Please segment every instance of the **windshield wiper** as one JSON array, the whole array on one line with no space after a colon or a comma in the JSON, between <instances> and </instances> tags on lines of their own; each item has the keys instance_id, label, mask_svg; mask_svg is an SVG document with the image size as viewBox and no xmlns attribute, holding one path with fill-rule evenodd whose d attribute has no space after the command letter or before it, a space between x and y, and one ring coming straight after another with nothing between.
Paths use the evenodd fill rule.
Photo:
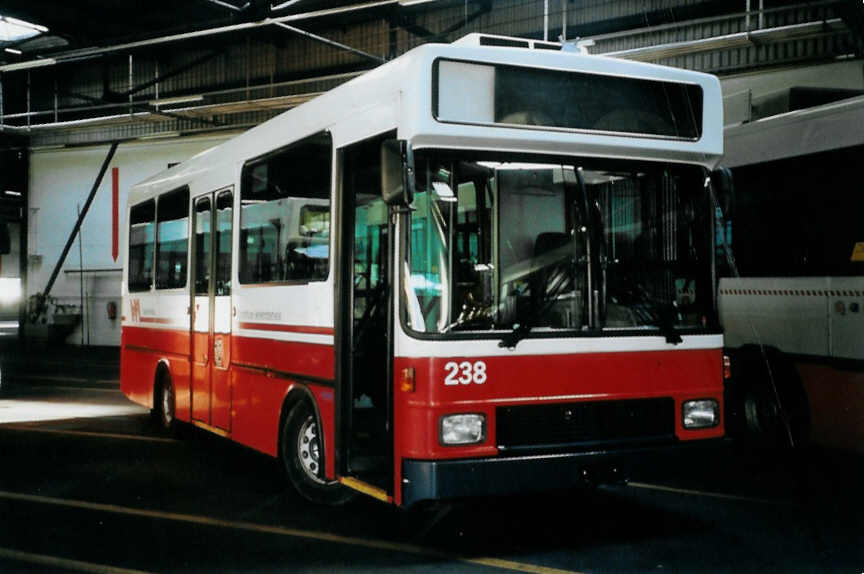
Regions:
<instances>
[{"instance_id":1,"label":"windshield wiper","mask_svg":"<svg viewBox=\"0 0 864 574\"><path fill-rule=\"evenodd\" d=\"M641 301L649 306L656 318L657 325L661 334L665 336L666 342L675 345L682 343L683 341L675 326L675 317L677 314L677 305L676 301L672 300L667 303L650 297L643 290L640 297Z\"/></svg>"},{"instance_id":2,"label":"windshield wiper","mask_svg":"<svg viewBox=\"0 0 864 574\"><path fill-rule=\"evenodd\" d=\"M514 323L512 330L504 335L498 345L498 347L514 349L518 343L527 336L536 324L538 318L542 317L549 311L568 285L574 279L571 277L563 277L558 279L551 291L547 291L546 289L551 281L547 281L544 286L543 298L539 307L530 318L523 322L518 323ZM564 266L566 272L573 264L568 257L568 263L562 262L555 267Z\"/></svg>"},{"instance_id":3,"label":"windshield wiper","mask_svg":"<svg viewBox=\"0 0 864 574\"><path fill-rule=\"evenodd\" d=\"M532 330L532 325L527 322L525 323L518 323L514 325L511 331L502 336L502 337L498 344L499 347L511 349L515 348L518 343L527 336L527 334Z\"/></svg>"},{"instance_id":4,"label":"windshield wiper","mask_svg":"<svg viewBox=\"0 0 864 574\"><path fill-rule=\"evenodd\" d=\"M684 341L676 329L674 320L677 313L677 305L675 301L671 301L668 305L658 305L658 324L660 331L665 337L667 343L677 345Z\"/></svg>"}]
</instances>

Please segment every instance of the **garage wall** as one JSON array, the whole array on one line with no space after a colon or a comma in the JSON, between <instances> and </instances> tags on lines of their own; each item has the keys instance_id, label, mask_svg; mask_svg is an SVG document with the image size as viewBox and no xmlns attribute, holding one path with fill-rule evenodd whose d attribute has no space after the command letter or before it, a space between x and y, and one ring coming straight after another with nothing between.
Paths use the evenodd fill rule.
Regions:
<instances>
[{"instance_id":1,"label":"garage wall","mask_svg":"<svg viewBox=\"0 0 864 574\"><path fill-rule=\"evenodd\" d=\"M66 339L70 344L82 344L115 346L120 344L120 319L108 319L107 304L114 300L119 308L123 241L122 232L125 221L126 197L131 186L167 168L170 163L180 162L227 139L223 136L155 142L134 142L120 145L105 175L81 230L83 262L79 259L79 245L76 239L50 294L67 314L81 313L82 321ZM76 205L82 208L110 146L96 146L83 148L44 150L33 149L30 157L28 265L27 297L43 291L77 217ZM119 246L117 259L112 258L112 168L118 169ZM85 295L82 313L81 280L82 275Z\"/></svg>"}]
</instances>

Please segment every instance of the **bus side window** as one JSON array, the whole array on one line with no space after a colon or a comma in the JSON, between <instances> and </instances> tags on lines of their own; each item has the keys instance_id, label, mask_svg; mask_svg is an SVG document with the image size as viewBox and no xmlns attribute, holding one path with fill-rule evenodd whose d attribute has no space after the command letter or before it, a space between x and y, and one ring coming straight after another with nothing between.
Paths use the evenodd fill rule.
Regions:
<instances>
[{"instance_id":1,"label":"bus side window","mask_svg":"<svg viewBox=\"0 0 864 574\"><path fill-rule=\"evenodd\" d=\"M229 191L218 194L216 201L216 245L215 294L219 296L226 296L231 294L231 264L233 208L233 193Z\"/></svg>"},{"instance_id":2,"label":"bus side window","mask_svg":"<svg viewBox=\"0 0 864 574\"><path fill-rule=\"evenodd\" d=\"M157 222L156 289L163 289L181 288L186 286L187 277L187 264L189 205L189 189L185 187L159 196L157 208Z\"/></svg>"},{"instance_id":3,"label":"bus side window","mask_svg":"<svg viewBox=\"0 0 864 574\"><path fill-rule=\"evenodd\" d=\"M151 199L140 204L133 206L130 211L128 270L128 288L130 292L150 291L153 278L154 223L155 217L155 201Z\"/></svg>"},{"instance_id":4,"label":"bus side window","mask_svg":"<svg viewBox=\"0 0 864 574\"><path fill-rule=\"evenodd\" d=\"M326 279L329 271L330 197L332 153L332 141L329 133L318 134L247 163L243 170L240 209L240 230L239 277L241 284L292 281L321 281Z\"/></svg>"},{"instance_id":5,"label":"bus side window","mask_svg":"<svg viewBox=\"0 0 864 574\"><path fill-rule=\"evenodd\" d=\"M211 268L211 202L209 197L201 197L195 203L196 216L195 221L195 259L196 263L194 288L196 295L208 295L210 282Z\"/></svg>"}]
</instances>

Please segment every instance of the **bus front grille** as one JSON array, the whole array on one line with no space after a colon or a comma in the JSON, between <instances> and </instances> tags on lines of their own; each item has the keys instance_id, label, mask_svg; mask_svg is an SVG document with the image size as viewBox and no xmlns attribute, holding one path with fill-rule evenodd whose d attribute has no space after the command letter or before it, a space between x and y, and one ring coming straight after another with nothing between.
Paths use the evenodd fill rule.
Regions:
<instances>
[{"instance_id":1,"label":"bus front grille","mask_svg":"<svg viewBox=\"0 0 864 574\"><path fill-rule=\"evenodd\" d=\"M674 398L652 398L647 399L579 402L496 407L496 428L497 446L501 449L539 449L602 445L610 443L630 443L673 439L675 430Z\"/></svg>"}]
</instances>

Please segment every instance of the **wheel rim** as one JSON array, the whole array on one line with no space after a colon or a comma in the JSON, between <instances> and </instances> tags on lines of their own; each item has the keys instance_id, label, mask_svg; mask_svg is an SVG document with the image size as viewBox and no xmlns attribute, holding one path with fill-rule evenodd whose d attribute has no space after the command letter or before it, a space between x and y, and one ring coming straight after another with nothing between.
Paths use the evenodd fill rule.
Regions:
<instances>
[{"instance_id":1,"label":"wheel rim","mask_svg":"<svg viewBox=\"0 0 864 574\"><path fill-rule=\"evenodd\" d=\"M776 404L769 399L749 393L745 400L744 408L746 421L750 430L755 433L760 434L772 432L780 417L780 413Z\"/></svg>"},{"instance_id":2,"label":"wheel rim","mask_svg":"<svg viewBox=\"0 0 864 574\"><path fill-rule=\"evenodd\" d=\"M162 419L165 426L169 426L173 421L173 399L171 385L166 385L163 387L162 398Z\"/></svg>"},{"instance_id":3,"label":"wheel rim","mask_svg":"<svg viewBox=\"0 0 864 574\"><path fill-rule=\"evenodd\" d=\"M325 481L320 478L320 443L317 430L317 425L313 416L310 415L303 423L299 430L297 438L297 456L301 467L308 478L319 484L325 484Z\"/></svg>"},{"instance_id":4,"label":"wheel rim","mask_svg":"<svg viewBox=\"0 0 864 574\"><path fill-rule=\"evenodd\" d=\"M762 432L763 430L760 423L756 400L750 395L745 400L744 407L747 426L750 431L758 434Z\"/></svg>"}]
</instances>

